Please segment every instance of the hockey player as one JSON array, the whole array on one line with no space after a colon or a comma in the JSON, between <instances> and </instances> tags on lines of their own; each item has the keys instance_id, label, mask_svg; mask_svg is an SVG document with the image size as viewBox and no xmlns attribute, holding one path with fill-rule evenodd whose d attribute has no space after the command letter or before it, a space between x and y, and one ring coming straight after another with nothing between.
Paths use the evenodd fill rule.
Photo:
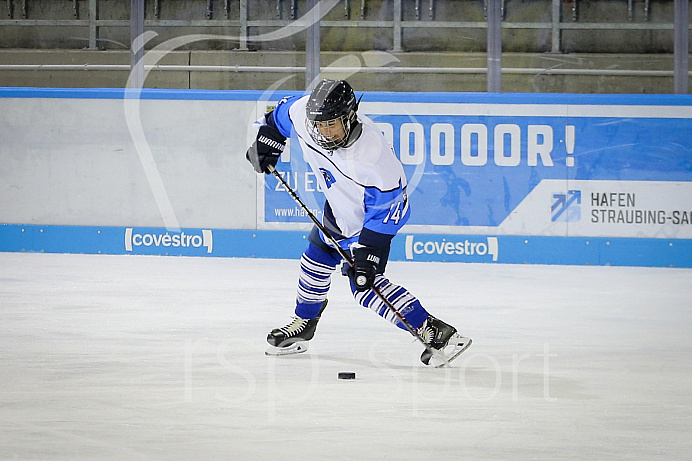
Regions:
<instances>
[{"instance_id":1,"label":"hockey player","mask_svg":"<svg viewBox=\"0 0 692 461\"><path fill-rule=\"evenodd\" d=\"M384 275L392 239L409 218L410 210L406 189L407 181L401 164L382 133L370 119L357 113L359 103L350 85L344 80L322 80L308 96L283 98L277 106L254 124L258 131L256 139L245 155L257 173L270 173L268 167L276 164L289 136L297 139L326 199L323 212L322 224L344 250L351 252L355 265L343 271L349 278L355 300L401 328L406 329L392 312L372 290L375 286L419 334L430 347L444 352L450 361L470 345L471 340L458 334L455 328L429 314L417 299L403 287L391 283ZM302 255L294 318L290 323L269 333L267 355L287 355L306 351L326 304L332 274L342 259L318 228L314 227L308 237L309 245ZM429 366L433 355L426 349L421 356L422 362Z\"/></svg>"}]
</instances>

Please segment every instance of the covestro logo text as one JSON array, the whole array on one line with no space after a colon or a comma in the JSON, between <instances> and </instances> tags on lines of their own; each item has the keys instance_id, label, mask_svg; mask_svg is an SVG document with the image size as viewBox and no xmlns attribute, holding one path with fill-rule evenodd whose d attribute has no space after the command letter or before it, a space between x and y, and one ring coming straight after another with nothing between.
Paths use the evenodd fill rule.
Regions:
<instances>
[{"instance_id":1,"label":"covestro logo text","mask_svg":"<svg viewBox=\"0 0 692 461\"><path fill-rule=\"evenodd\" d=\"M423 236L407 235L405 243L405 254L407 260L446 261L467 261L471 262L498 261L499 247L497 237L481 237L453 236L439 236L439 238L429 238L432 236Z\"/></svg>"},{"instance_id":2,"label":"covestro logo text","mask_svg":"<svg viewBox=\"0 0 692 461\"><path fill-rule=\"evenodd\" d=\"M127 252L135 252L139 250L147 250L146 253L152 253L152 250L160 250L163 254L168 249L176 249L180 251L200 249L202 252L206 248L206 253L211 254L213 250L213 235L212 230L207 229L196 231L169 232L169 231L158 232L155 230L136 230L132 228L126 228L124 238L125 248Z\"/></svg>"}]
</instances>

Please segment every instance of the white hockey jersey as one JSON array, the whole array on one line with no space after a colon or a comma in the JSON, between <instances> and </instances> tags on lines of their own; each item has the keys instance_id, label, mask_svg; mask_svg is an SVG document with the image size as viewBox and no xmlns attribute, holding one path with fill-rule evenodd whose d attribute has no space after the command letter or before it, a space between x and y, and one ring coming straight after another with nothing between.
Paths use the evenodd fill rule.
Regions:
<instances>
[{"instance_id":1,"label":"white hockey jersey","mask_svg":"<svg viewBox=\"0 0 692 461\"><path fill-rule=\"evenodd\" d=\"M357 241L363 228L382 234L393 236L408 220L410 212L406 191L407 182L403 167L385 137L373 121L359 114L357 119L362 125L362 134L352 145L331 151L325 150L313 141L306 127L306 104L310 96L284 98L279 102L272 115L277 128L285 137L296 137L327 201L322 222L344 249ZM257 124L266 124L264 116Z\"/></svg>"}]
</instances>

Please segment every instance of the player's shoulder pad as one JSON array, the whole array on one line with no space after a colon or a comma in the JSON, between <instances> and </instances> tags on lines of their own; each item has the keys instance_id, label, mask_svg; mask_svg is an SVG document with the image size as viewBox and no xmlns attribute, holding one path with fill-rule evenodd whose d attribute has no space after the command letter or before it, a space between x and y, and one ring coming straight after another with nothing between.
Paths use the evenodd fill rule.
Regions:
<instances>
[{"instance_id":1,"label":"player's shoulder pad","mask_svg":"<svg viewBox=\"0 0 692 461\"><path fill-rule=\"evenodd\" d=\"M376 125L371 121L367 122L363 124L363 129L361 136L358 140L358 156L359 164L367 171L366 175L368 179L368 186L373 186L383 190L388 190L397 187L401 178L404 177L403 167L393 150L389 142Z\"/></svg>"},{"instance_id":2,"label":"player's shoulder pad","mask_svg":"<svg viewBox=\"0 0 692 461\"><path fill-rule=\"evenodd\" d=\"M291 129L293 125L290 115L290 109L296 101L300 100L300 96L289 96L281 99L277 104L273 112L273 117L277 128L283 136L287 137L287 138L291 136Z\"/></svg>"}]
</instances>

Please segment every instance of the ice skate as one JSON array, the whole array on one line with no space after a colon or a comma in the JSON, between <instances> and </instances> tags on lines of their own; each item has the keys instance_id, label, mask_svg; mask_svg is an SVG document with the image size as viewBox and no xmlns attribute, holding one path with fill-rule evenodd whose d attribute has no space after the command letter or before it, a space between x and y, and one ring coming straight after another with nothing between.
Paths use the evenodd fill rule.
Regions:
<instances>
[{"instance_id":1,"label":"ice skate","mask_svg":"<svg viewBox=\"0 0 692 461\"><path fill-rule=\"evenodd\" d=\"M317 317L310 319L304 319L296 315L290 323L283 327L273 329L267 336L267 341L270 345L265 352L266 355L271 356L293 355L308 351L308 343L313 337L322 312L326 306L327 301L325 301Z\"/></svg>"},{"instance_id":2,"label":"ice skate","mask_svg":"<svg viewBox=\"0 0 692 461\"><path fill-rule=\"evenodd\" d=\"M446 357L446 361L426 349L421 356L421 361L426 365L437 367L441 367L455 359L471 345L472 340L457 333L457 329L430 315L418 331L422 339L432 348L440 352Z\"/></svg>"}]
</instances>

